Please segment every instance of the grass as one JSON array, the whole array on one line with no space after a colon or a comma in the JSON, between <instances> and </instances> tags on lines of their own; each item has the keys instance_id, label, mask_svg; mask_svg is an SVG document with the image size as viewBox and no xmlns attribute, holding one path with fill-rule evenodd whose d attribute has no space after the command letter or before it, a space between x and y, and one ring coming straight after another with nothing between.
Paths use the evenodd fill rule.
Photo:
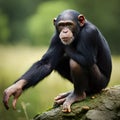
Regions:
<instances>
[{"instance_id":1,"label":"grass","mask_svg":"<svg viewBox=\"0 0 120 120\"><path fill-rule=\"evenodd\" d=\"M112 57L113 65L112 71L111 80L109 86L113 86L117 84L120 84L120 56L114 56Z\"/></svg>"},{"instance_id":2,"label":"grass","mask_svg":"<svg viewBox=\"0 0 120 120\"><path fill-rule=\"evenodd\" d=\"M14 111L11 109L8 111L5 110L3 106L2 102L0 102L1 105L0 110L0 119L3 120L8 120L12 119L19 120L27 120L28 118L31 119L38 113L40 113L52 107L53 103L54 97L60 93L63 92L73 89L72 84L71 84L66 80L65 80L56 73L57 72L52 72L52 74L35 87L33 88L31 88L25 92L23 94L18 101L17 105L17 109L18 110ZM5 88L9 86L10 85L22 75L34 62L40 59L47 49L44 47L36 47L18 46L0 46L0 93L0 101L2 101L2 94ZM119 72L120 60L120 56L113 56L113 70L110 83L109 86L113 86L119 84L120 84L120 76ZM12 100L11 98L9 103L10 105L11 108L11 104Z\"/></svg>"}]
</instances>

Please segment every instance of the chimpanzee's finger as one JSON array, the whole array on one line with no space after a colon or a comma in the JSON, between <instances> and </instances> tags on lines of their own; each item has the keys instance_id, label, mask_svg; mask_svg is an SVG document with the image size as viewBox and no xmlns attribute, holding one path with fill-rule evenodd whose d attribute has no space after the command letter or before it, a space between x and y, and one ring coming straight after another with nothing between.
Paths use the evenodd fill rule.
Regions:
<instances>
[{"instance_id":1,"label":"chimpanzee's finger","mask_svg":"<svg viewBox=\"0 0 120 120\"><path fill-rule=\"evenodd\" d=\"M10 97L8 93L4 92L3 97L3 101L4 105L7 110L9 109L8 100L9 102L9 97Z\"/></svg>"},{"instance_id":2,"label":"chimpanzee's finger","mask_svg":"<svg viewBox=\"0 0 120 120\"><path fill-rule=\"evenodd\" d=\"M17 101L18 98L14 97L12 104L14 111L16 109L16 105Z\"/></svg>"},{"instance_id":3,"label":"chimpanzee's finger","mask_svg":"<svg viewBox=\"0 0 120 120\"><path fill-rule=\"evenodd\" d=\"M18 91L14 93L14 98L12 104L13 109L15 110L16 108L16 104L18 99L22 92L22 90L18 90Z\"/></svg>"}]
</instances>

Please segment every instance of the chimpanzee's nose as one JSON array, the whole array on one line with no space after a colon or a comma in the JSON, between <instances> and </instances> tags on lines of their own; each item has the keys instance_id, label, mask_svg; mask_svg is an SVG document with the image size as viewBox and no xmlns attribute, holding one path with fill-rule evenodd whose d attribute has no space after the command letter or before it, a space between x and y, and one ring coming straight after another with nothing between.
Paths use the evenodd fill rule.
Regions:
<instances>
[{"instance_id":1,"label":"chimpanzee's nose","mask_svg":"<svg viewBox=\"0 0 120 120\"><path fill-rule=\"evenodd\" d=\"M63 33L67 33L68 31L67 27L66 29L65 27L63 30Z\"/></svg>"},{"instance_id":2,"label":"chimpanzee's nose","mask_svg":"<svg viewBox=\"0 0 120 120\"><path fill-rule=\"evenodd\" d=\"M68 29L64 29L63 32L63 33L67 33L68 31Z\"/></svg>"}]
</instances>

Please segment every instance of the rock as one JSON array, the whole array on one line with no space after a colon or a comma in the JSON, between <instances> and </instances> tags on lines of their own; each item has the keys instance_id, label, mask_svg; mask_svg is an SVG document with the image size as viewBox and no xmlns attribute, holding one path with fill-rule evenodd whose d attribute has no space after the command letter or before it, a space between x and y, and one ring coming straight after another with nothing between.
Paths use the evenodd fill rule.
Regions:
<instances>
[{"instance_id":1,"label":"rock","mask_svg":"<svg viewBox=\"0 0 120 120\"><path fill-rule=\"evenodd\" d=\"M86 120L116 120L115 117L116 119L116 114L113 112L108 110L104 111L96 110L91 110L87 112L86 116Z\"/></svg>"},{"instance_id":2,"label":"rock","mask_svg":"<svg viewBox=\"0 0 120 120\"><path fill-rule=\"evenodd\" d=\"M63 113L61 110L61 105L60 107L51 109L51 110L39 115L36 116L32 119L35 120L120 120L120 85L116 86L115 86L109 89L105 90L101 93L95 95L94 99L93 100L92 96L87 97L87 99L81 102L76 103L72 105L72 109L71 113Z\"/></svg>"}]
</instances>

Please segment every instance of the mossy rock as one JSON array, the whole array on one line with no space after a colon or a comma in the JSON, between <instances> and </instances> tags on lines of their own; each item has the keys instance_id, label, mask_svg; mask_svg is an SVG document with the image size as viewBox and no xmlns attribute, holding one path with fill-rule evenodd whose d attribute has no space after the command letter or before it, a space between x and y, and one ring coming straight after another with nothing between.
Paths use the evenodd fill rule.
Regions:
<instances>
[{"instance_id":1,"label":"mossy rock","mask_svg":"<svg viewBox=\"0 0 120 120\"><path fill-rule=\"evenodd\" d=\"M61 111L62 107L62 106L55 108L52 109L48 111L34 117L33 120L120 120L120 85L118 85L105 90L100 93L93 96L91 96L87 97L87 99L83 101L75 103L72 106L72 111L69 113L64 113Z\"/></svg>"}]
</instances>

